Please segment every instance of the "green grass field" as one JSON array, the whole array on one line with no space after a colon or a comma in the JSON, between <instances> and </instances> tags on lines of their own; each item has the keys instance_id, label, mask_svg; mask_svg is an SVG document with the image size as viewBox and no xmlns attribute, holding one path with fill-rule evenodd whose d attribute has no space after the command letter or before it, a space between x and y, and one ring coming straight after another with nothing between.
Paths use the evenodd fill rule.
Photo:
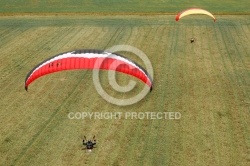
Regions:
<instances>
[{"instance_id":1,"label":"green grass field","mask_svg":"<svg viewBox=\"0 0 250 166\"><path fill-rule=\"evenodd\" d=\"M47 13L64 12L77 12L83 13L88 12L121 13L138 13L142 12L157 13L175 13L184 9L191 7L197 7L204 8L214 13L221 14L250 14L249 4L249 0L228 0L224 1L212 0L207 1L205 0L168 0L162 0L158 1L146 0L141 1L139 0L83 0L85 1L79 0L17 0L0 0L0 12L9 13L20 13L27 12L38 13L43 12Z\"/></svg>"},{"instance_id":2,"label":"green grass field","mask_svg":"<svg viewBox=\"0 0 250 166\"><path fill-rule=\"evenodd\" d=\"M176 23L174 15L130 15L79 15L75 14L67 15L30 15L0 16L0 84L1 88L0 93L0 165L113 165L169 165L173 166L202 165L250 165L250 37L250 15L216 15L217 20L216 24L208 16L189 16ZM92 71L68 71L56 73L40 78L30 85L28 93L24 88L24 81L27 74L35 65L48 58L59 53L76 49L104 49L119 44L125 44L133 46L143 51L149 58L154 69L154 90L139 102L133 105L121 107L106 102L95 90L92 77ZM96 119L72 120L67 117L70 112L130 112L180 112L182 116L180 120L134 120L126 119L100 120ZM124 74L117 73L118 82L122 85L126 85L130 79L137 82L137 88L131 92L122 94L114 91L107 81L108 73L103 71L100 76L102 84L109 94L121 98L127 98L136 94L141 90L144 84L139 80ZM137 8L141 12L161 12L165 8L172 12L178 11L177 2L165 0L146 5L146 1L140 4L149 8L138 8L130 3L126 4L123 12L132 12ZM22 1L10 3L0 1L0 11L9 13L16 12L35 12L36 4L40 5L38 11L44 12L42 8L47 1L34 1L27 2L24 8ZM227 1L227 5L223 9L223 1L216 5L215 12L222 13L248 13L247 0L241 2ZM92 153L87 153L83 150L82 139L85 134L89 138L96 134L97 146ZM59 1L51 1L52 5L46 12L79 12L80 8L70 10L64 5L72 1L64 0L61 8L55 8ZM106 12L109 7L100 8L96 5L91 5L96 12ZM201 5L205 7L216 2L208 3L204 1L193 1L197 6ZM122 53L143 66L142 62L132 54ZM169 3L170 6L158 8L162 3ZM89 4L98 4L103 2L91 0ZM195 43L190 43L191 36L196 39ZM83 12L90 12L85 7ZM118 12L116 7L112 12Z\"/></svg>"}]
</instances>

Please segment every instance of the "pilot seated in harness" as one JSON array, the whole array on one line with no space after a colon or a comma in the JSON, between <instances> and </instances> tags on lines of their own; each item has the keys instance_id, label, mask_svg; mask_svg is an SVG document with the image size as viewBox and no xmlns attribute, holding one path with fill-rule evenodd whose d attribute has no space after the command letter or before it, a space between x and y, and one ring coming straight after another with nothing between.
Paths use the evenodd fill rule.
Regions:
<instances>
[{"instance_id":1,"label":"pilot seated in harness","mask_svg":"<svg viewBox=\"0 0 250 166\"><path fill-rule=\"evenodd\" d=\"M95 136L93 138L93 142L92 140L84 141L86 140L86 136L84 140L83 138L83 145L87 147L86 148L87 150L91 150L95 147L93 146L97 144L96 143Z\"/></svg>"}]
</instances>

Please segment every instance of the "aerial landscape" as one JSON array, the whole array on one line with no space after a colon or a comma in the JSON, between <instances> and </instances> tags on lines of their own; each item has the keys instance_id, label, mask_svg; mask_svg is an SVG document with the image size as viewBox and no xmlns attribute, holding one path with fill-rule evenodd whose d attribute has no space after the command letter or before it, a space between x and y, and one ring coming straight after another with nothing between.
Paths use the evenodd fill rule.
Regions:
<instances>
[{"instance_id":1,"label":"aerial landscape","mask_svg":"<svg viewBox=\"0 0 250 166\"><path fill-rule=\"evenodd\" d=\"M0 97L0 165L53 165L142 166L192 166L199 165L220 166L235 165L250 166L250 160L250 9L248 0L229 0L225 1L205 0L200 1L196 0L163 0L159 1L147 0L32 0L8 1L0 0Z\"/></svg>"}]
</instances>

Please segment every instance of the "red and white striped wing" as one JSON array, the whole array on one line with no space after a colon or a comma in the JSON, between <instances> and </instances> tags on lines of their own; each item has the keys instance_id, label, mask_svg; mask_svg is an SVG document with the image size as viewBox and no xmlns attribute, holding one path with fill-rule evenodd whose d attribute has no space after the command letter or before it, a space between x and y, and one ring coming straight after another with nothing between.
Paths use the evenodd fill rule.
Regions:
<instances>
[{"instance_id":1,"label":"red and white striped wing","mask_svg":"<svg viewBox=\"0 0 250 166\"><path fill-rule=\"evenodd\" d=\"M141 66L134 62L120 55L97 50L78 50L76 51L68 52L57 55L44 61L32 69L28 74L25 80L25 89L27 90L29 85L38 78L48 74L65 70L84 69L91 69L112 70L120 72L136 77L145 83L152 89L152 80L148 73Z\"/></svg>"}]
</instances>

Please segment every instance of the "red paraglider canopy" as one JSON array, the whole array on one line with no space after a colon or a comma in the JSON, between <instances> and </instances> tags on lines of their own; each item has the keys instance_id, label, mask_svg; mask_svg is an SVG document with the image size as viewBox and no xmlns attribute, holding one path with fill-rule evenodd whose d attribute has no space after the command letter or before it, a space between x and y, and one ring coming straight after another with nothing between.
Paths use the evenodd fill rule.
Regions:
<instances>
[{"instance_id":1,"label":"red paraglider canopy","mask_svg":"<svg viewBox=\"0 0 250 166\"><path fill-rule=\"evenodd\" d=\"M76 50L74 51L66 52L52 57L46 60L39 64L30 71L26 77L25 82L25 88L27 92L28 86L34 81L38 78L52 73L61 71L65 70L84 69L91 69L112 70L124 73L135 77L139 79L149 86L152 91L152 80L150 76L145 69L136 63L132 61L127 58L120 55L99 50Z\"/></svg>"}]
</instances>

